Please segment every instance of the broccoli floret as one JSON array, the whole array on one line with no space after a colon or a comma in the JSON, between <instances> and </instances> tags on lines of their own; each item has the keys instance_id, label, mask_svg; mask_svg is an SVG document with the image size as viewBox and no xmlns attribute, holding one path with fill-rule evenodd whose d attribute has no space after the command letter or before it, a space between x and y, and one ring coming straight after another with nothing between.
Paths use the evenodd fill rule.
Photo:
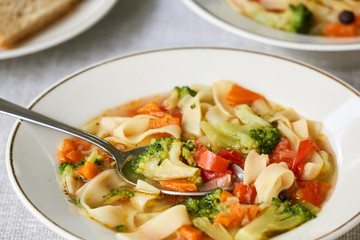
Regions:
<instances>
[{"instance_id":1,"label":"broccoli floret","mask_svg":"<svg viewBox=\"0 0 360 240\"><path fill-rule=\"evenodd\" d=\"M178 103L181 99L187 95L189 95L193 97L198 93L187 86L182 86L184 87L174 87L174 88L171 92L169 97L163 102L163 105L168 109L173 109L177 107Z\"/></svg>"},{"instance_id":2,"label":"broccoli floret","mask_svg":"<svg viewBox=\"0 0 360 240\"><path fill-rule=\"evenodd\" d=\"M218 215L221 210L223 210L223 206L220 202L220 198L222 191L221 189L217 189L211 193L201 198L188 198L185 202L181 203L181 204L185 205L188 212L192 217L208 217L206 218L212 219Z\"/></svg>"},{"instance_id":3,"label":"broccoli floret","mask_svg":"<svg viewBox=\"0 0 360 240\"><path fill-rule=\"evenodd\" d=\"M272 201L272 205L261 215L257 218L239 230L235 236L235 240L245 239L254 240L266 239L282 232L287 231L296 227L303 223L316 217L316 215L312 214L309 210L298 203L293 205L288 201L281 202L277 199L274 198Z\"/></svg>"},{"instance_id":4,"label":"broccoli floret","mask_svg":"<svg viewBox=\"0 0 360 240\"><path fill-rule=\"evenodd\" d=\"M199 229L215 240L233 240L233 238L229 232L220 224L212 224L211 222L208 218L204 217L199 217L192 220L193 224Z\"/></svg>"},{"instance_id":5,"label":"broccoli floret","mask_svg":"<svg viewBox=\"0 0 360 240\"><path fill-rule=\"evenodd\" d=\"M202 179L200 175L200 169L183 163L181 157L183 148L190 151L188 158L190 163L195 164L190 156L195 150L195 144L190 142L185 143L178 139L167 137L164 138L153 140L147 149L136 159L132 165L132 168L136 173L141 174L149 178L162 180L171 178L172 180L176 175L178 179L188 179L192 181L198 186L202 184Z\"/></svg>"},{"instance_id":6,"label":"broccoli floret","mask_svg":"<svg viewBox=\"0 0 360 240\"><path fill-rule=\"evenodd\" d=\"M163 163L164 159L168 158L169 152L171 148L174 138L168 137L162 137L164 138L152 140L151 144L147 148L142 154L140 154L138 158L134 163L132 167L135 172L138 173L145 175L146 169L149 164L157 160L157 164Z\"/></svg>"},{"instance_id":7,"label":"broccoli floret","mask_svg":"<svg viewBox=\"0 0 360 240\"><path fill-rule=\"evenodd\" d=\"M60 178L61 182L64 178L64 181L66 176L70 176L74 178L77 176L75 171L76 169L76 168L73 164L66 162L62 163L61 163L59 167L60 171Z\"/></svg>"},{"instance_id":8,"label":"broccoli floret","mask_svg":"<svg viewBox=\"0 0 360 240\"><path fill-rule=\"evenodd\" d=\"M72 164L67 162L63 162L65 163L61 163L59 167L60 173L60 182L64 188L65 189L67 190L67 178L68 176L74 178L72 179L77 179L77 175L75 171L77 167Z\"/></svg>"},{"instance_id":9,"label":"broccoli floret","mask_svg":"<svg viewBox=\"0 0 360 240\"><path fill-rule=\"evenodd\" d=\"M87 157L86 161L92 162L93 163L97 165L101 165L104 160L104 157L98 154L99 153L95 150L96 151L93 151L89 157Z\"/></svg>"},{"instance_id":10,"label":"broccoli floret","mask_svg":"<svg viewBox=\"0 0 360 240\"><path fill-rule=\"evenodd\" d=\"M207 136L212 144L219 150L226 148L241 150L245 155L251 150L255 150L261 153L270 153L281 139L281 135L276 127L272 127L269 122L254 113L250 106L246 104L235 106L235 114L241 121L243 125L236 124L228 122L222 122L213 127L208 122L201 122L201 128Z\"/></svg>"},{"instance_id":11,"label":"broccoli floret","mask_svg":"<svg viewBox=\"0 0 360 240\"><path fill-rule=\"evenodd\" d=\"M111 204L117 201L122 200L127 200L133 197L134 197L134 193L128 190L124 189L120 190L116 189L112 189L108 194L103 196L104 202L106 204Z\"/></svg>"},{"instance_id":12,"label":"broccoli floret","mask_svg":"<svg viewBox=\"0 0 360 240\"><path fill-rule=\"evenodd\" d=\"M195 141L193 140L188 140L186 143L182 144L181 149L181 155L187 162L189 166L192 166L197 167L197 165L194 159L195 151Z\"/></svg>"},{"instance_id":13,"label":"broccoli floret","mask_svg":"<svg viewBox=\"0 0 360 240\"><path fill-rule=\"evenodd\" d=\"M176 92L177 91L179 93L180 99L181 99L188 94L193 97L198 93L187 86L182 86L184 87L176 87L174 88Z\"/></svg>"},{"instance_id":14,"label":"broccoli floret","mask_svg":"<svg viewBox=\"0 0 360 240\"><path fill-rule=\"evenodd\" d=\"M250 137L255 140L258 146L258 151L263 154L267 154L271 153L277 144L281 139L282 137L279 131L276 127L268 127L270 126L259 129L254 129L250 130Z\"/></svg>"},{"instance_id":15,"label":"broccoli floret","mask_svg":"<svg viewBox=\"0 0 360 240\"><path fill-rule=\"evenodd\" d=\"M313 24L313 15L311 11L302 3L296 6L295 6L291 4L289 6L291 13L291 25L289 31L297 33L308 33L310 30Z\"/></svg>"}]
</instances>

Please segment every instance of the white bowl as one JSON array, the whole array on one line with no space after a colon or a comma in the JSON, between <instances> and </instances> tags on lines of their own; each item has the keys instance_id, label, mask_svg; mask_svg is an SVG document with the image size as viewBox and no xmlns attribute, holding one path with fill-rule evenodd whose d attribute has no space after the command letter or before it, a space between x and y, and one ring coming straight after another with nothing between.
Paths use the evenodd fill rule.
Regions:
<instances>
[{"instance_id":1,"label":"white bowl","mask_svg":"<svg viewBox=\"0 0 360 240\"><path fill-rule=\"evenodd\" d=\"M264 26L254 21L243 16L226 3L226 0L183 0L184 3L197 14L205 19L221 28L233 33L253 40L272 45L299 50L324 51L341 51L360 50L360 37L342 38L327 38L319 36L315 36L291 33L274 29L269 27Z\"/></svg>"},{"instance_id":2,"label":"white bowl","mask_svg":"<svg viewBox=\"0 0 360 240\"><path fill-rule=\"evenodd\" d=\"M328 136L336 156L338 168L338 178L333 193L318 217L289 232L279 236L275 239L328 239L337 237L359 223L360 203L359 179L360 164L360 93L338 79L315 68L278 57L234 49L208 48L182 48L146 52L123 56L99 63L82 70L60 81L40 95L30 104L29 108L75 126L80 126L103 111L128 101L157 93L169 91L174 87L197 83L209 84L220 79L229 79L263 94L268 98L283 105L292 107L306 118L323 122L324 133ZM55 157L57 143L67 136L58 132L23 122L16 122L9 139L7 149L7 168L10 180L17 194L24 204L34 215L55 232L69 239L111 239L115 237L115 233L94 221L82 216L72 204L68 203L57 184L58 164Z\"/></svg>"}]
</instances>

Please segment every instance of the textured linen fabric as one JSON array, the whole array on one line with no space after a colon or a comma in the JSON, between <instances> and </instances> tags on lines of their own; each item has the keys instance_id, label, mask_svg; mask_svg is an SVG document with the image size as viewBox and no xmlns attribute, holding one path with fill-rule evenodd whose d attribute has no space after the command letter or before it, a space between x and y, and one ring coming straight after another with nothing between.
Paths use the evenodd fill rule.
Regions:
<instances>
[{"instance_id":1,"label":"textured linen fabric","mask_svg":"<svg viewBox=\"0 0 360 240\"><path fill-rule=\"evenodd\" d=\"M211 24L199 17L186 7L181 1L157 0L124 0L119 2L106 17L93 27L76 38L47 50L14 59L0 61L0 97L24 106L28 105L32 99L60 79L84 67L102 60L124 54L160 48L191 46L218 46L245 49L268 53L294 59L317 66L345 81L356 89L360 91L360 51L344 53L326 53L283 49L260 43L234 35ZM0 114L0 177L0 239L63 239L35 218L21 203L11 186L5 168L5 155L7 138L16 119ZM338 239L344 240L360 239L360 225Z\"/></svg>"}]
</instances>

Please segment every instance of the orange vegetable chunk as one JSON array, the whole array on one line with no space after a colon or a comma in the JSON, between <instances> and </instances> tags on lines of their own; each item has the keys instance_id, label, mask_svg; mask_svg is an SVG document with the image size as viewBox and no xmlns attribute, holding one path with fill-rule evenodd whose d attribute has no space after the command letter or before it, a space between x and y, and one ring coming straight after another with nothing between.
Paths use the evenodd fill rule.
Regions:
<instances>
[{"instance_id":1,"label":"orange vegetable chunk","mask_svg":"<svg viewBox=\"0 0 360 240\"><path fill-rule=\"evenodd\" d=\"M56 156L59 161L59 162L63 163L68 161L67 157L66 156L67 152L63 151L59 151Z\"/></svg>"},{"instance_id":2,"label":"orange vegetable chunk","mask_svg":"<svg viewBox=\"0 0 360 240\"><path fill-rule=\"evenodd\" d=\"M223 190L221 195L220 197L220 201L222 202L226 202L228 198L233 197L234 197L234 195L227 191Z\"/></svg>"},{"instance_id":3,"label":"orange vegetable chunk","mask_svg":"<svg viewBox=\"0 0 360 240\"><path fill-rule=\"evenodd\" d=\"M259 206L255 205L250 205L249 208L248 213L248 217L250 221L251 221L255 219L257 214L259 210Z\"/></svg>"},{"instance_id":4,"label":"orange vegetable chunk","mask_svg":"<svg viewBox=\"0 0 360 240\"><path fill-rule=\"evenodd\" d=\"M180 120L179 118L169 117L163 117L165 118L150 119L149 123L149 127L150 129L154 129L164 127L170 125L176 125L180 126Z\"/></svg>"},{"instance_id":5,"label":"orange vegetable chunk","mask_svg":"<svg viewBox=\"0 0 360 240\"><path fill-rule=\"evenodd\" d=\"M69 139L65 139L61 141L58 146L59 150L63 151L68 152L72 150L75 150L76 149L76 145L75 142Z\"/></svg>"},{"instance_id":6,"label":"orange vegetable chunk","mask_svg":"<svg viewBox=\"0 0 360 240\"><path fill-rule=\"evenodd\" d=\"M79 166L76 170L77 173L82 176L89 180L93 178L99 173L99 169L98 168L94 163L87 161L84 164L84 165Z\"/></svg>"},{"instance_id":7,"label":"orange vegetable chunk","mask_svg":"<svg viewBox=\"0 0 360 240\"><path fill-rule=\"evenodd\" d=\"M349 24L347 25L339 23L330 23L325 27L324 31L324 35L328 37L352 37L356 35L356 29L355 24Z\"/></svg>"},{"instance_id":8,"label":"orange vegetable chunk","mask_svg":"<svg viewBox=\"0 0 360 240\"><path fill-rule=\"evenodd\" d=\"M73 150L71 151L66 154L66 158L69 160L67 161L74 164L82 160L84 160L84 157L79 151Z\"/></svg>"},{"instance_id":9,"label":"orange vegetable chunk","mask_svg":"<svg viewBox=\"0 0 360 240\"><path fill-rule=\"evenodd\" d=\"M151 102L142 107L137 110L137 113L140 114L148 114L152 112L161 112L161 110L157 103L154 101Z\"/></svg>"},{"instance_id":10,"label":"orange vegetable chunk","mask_svg":"<svg viewBox=\"0 0 360 240\"><path fill-rule=\"evenodd\" d=\"M226 97L226 101L233 104L240 104L251 103L256 100L259 99L263 98L263 96L257 93L242 87L236 84L234 84L228 93Z\"/></svg>"},{"instance_id":11,"label":"orange vegetable chunk","mask_svg":"<svg viewBox=\"0 0 360 240\"><path fill-rule=\"evenodd\" d=\"M185 240L201 240L202 238L202 231L199 230L189 225L184 225L179 228L179 230L181 237Z\"/></svg>"},{"instance_id":12,"label":"orange vegetable chunk","mask_svg":"<svg viewBox=\"0 0 360 240\"><path fill-rule=\"evenodd\" d=\"M183 192L195 192L197 191L197 187L192 181L188 180L159 180L160 185L165 189L168 190Z\"/></svg>"}]
</instances>

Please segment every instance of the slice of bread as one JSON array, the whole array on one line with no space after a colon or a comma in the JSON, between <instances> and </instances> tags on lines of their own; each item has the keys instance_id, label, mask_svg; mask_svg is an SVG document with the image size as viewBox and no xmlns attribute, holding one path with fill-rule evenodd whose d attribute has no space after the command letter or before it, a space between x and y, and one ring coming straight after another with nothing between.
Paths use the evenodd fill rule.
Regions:
<instances>
[{"instance_id":1,"label":"slice of bread","mask_svg":"<svg viewBox=\"0 0 360 240\"><path fill-rule=\"evenodd\" d=\"M0 0L0 46L6 49L15 47L19 42L47 26L71 10L79 0Z\"/></svg>"}]
</instances>

